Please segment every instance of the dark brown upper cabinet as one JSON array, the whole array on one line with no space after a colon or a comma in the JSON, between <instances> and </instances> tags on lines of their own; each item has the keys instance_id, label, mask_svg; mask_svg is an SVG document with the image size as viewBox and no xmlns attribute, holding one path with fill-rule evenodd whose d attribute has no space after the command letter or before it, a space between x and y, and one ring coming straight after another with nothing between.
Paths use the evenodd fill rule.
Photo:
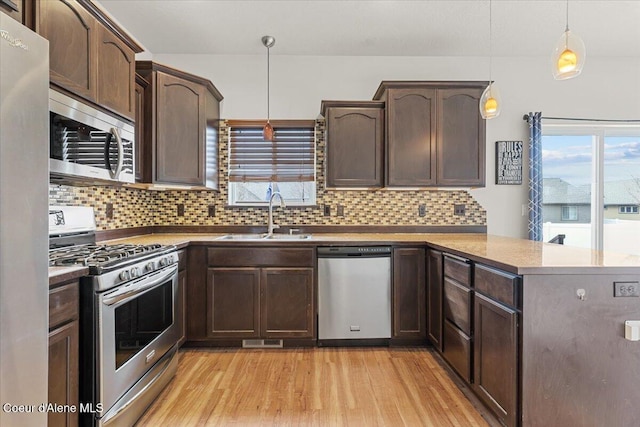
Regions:
<instances>
[{"instance_id":1,"label":"dark brown upper cabinet","mask_svg":"<svg viewBox=\"0 0 640 427\"><path fill-rule=\"evenodd\" d=\"M437 184L443 186L470 186L479 187L485 185L485 121L480 115L478 106L484 87L464 87L466 88L437 89L437 135L436 139L437 163Z\"/></svg>"},{"instance_id":2,"label":"dark brown upper cabinet","mask_svg":"<svg viewBox=\"0 0 640 427\"><path fill-rule=\"evenodd\" d=\"M197 188L218 189L218 146L219 104L223 97L209 80L150 61L138 61L135 67L140 76L149 83L144 96L144 134L141 152L150 153L151 165L142 164L143 175L141 182L148 184L166 184Z\"/></svg>"},{"instance_id":3,"label":"dark brown upper cabinet","mask_svg":"<svg viewBox=\"0 0 640 427\"><path fill-rule=\"evenodd\" d=\"M326 186L330 188L334 187L357 187L374 188L383 186L384 146L384 103L373 101L323 101L321 108L326 121L325 155L326 163Z\"/></svg>"},{"instance_id":4,"label":"dark brown upper cabinet","mask_svg":"<svg viewBox=\"0 0 640 427\"><path fill-rule=\"evenodd\" d=\"M50 63L50 78L52 85L67 92L71 95L90 101L129 120L133 120L135 112L134 88L135 74L135 54L143 50L130 37L107 16L91 2L87 0L48 0L35 2L34 26L36 31L49 41Z\"/></svg>"},{"instance_id":5,"label":"dark brown upper cabinet","mask_svg":"<svg viewBox=\"0 0 640 427\"><path fill-rule=\"evenodd\" d=\"M17 21L25 24L25 7L24 0L0 0L0 11L3 12Z\"/></svg>"},{"instance_id":6,"label":"dark brown upper cabinet","mask_svg":"<svg viewBox=\"0 0 640 427\"><path fill-rule=\"evenodd\" d=\"M135 119L135 52L104 26L98 24L97 73L97 99L99 104L131 119Z\"/></svg>"},{"instance_id":7,"label":"dark brown upper cabinet","mask_svg":"<svg viewBox=\"0 0 640 427\"><path fill-rule=\"evenodd\" d=\"M386 101L386 142L385 146L386 162L385 187L421 187L444 186L478 187L485 185L485 121L481 118L478 107L479 97L489 82L461 82L383 81L374 96L374 100Z\"/></svg>"},{"instance_id":8,"label":"dark brown upper cabinet","mask_svg":"<svg viewBox=\"0 0 640 427\"><path fill-rule=\"evenodd\" d=\"M96 67L97 63L96 54L96 29L97 23L90 13L75 0L52 0L36 2L36 31L49 41L50 63L50 79L52 83L77 95L90 100L96 100Z\"/></svg>"},{"instance_id":9,"label":"dark brown upper cabinet","mask_svg":"<svg viewBox=\"0 0 640 427\"><path fill-rule=\"evenodd\" d=\"M430 186L436 184L435 128L435 90L431 89L411 88L413 89L391 89L387 95L387 111L388 115L386 151L387 155L386 186Z\"/></svg>"}]
</instances>

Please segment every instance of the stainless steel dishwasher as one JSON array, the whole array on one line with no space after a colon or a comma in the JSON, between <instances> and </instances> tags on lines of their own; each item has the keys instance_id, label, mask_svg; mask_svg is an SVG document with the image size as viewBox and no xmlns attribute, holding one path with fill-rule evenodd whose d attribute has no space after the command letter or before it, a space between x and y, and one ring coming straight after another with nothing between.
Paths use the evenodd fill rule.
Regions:
<instances>
[{"instance_id":1,"label":"stainless steel dishwasher","mask_svg":"<svg viewBox=\"0 0 640 427\"><path fill-rule=\"evenodd\" d=\"M391 246L350 247L321 247L317 248L318 262L318 332L319 344L323 344L322 340L344 340L349 339L368 340L373 344L375 340L384 339L388 340L391 336Z\"/></svg>"}]
</instances>

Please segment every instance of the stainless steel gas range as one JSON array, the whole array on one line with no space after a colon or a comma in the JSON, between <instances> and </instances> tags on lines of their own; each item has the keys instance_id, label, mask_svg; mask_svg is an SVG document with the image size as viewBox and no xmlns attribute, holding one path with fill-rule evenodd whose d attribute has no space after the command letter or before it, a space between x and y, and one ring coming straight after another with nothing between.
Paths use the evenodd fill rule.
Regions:
<instances>
[{"instance_id":1,"label":"stainless steel gas range","mask_svg":"<svg viewBox=\"0 0 640 427\"><path fill-rule=\"evenodd\" d=\"M55 266L83 265L89 267L89 275L81 279L80 288L80 379L81 425L94 426L129 426L134 424L175 374L177 367L177 345L180 327L176 309L178 278L178 260L176 247L156 244L146 245L119 244L115 245L103 245L90 242L95 229L92 208L50 207L50 246L55 247L49 251L50 265Z\"/></svg>"}]
</instances>

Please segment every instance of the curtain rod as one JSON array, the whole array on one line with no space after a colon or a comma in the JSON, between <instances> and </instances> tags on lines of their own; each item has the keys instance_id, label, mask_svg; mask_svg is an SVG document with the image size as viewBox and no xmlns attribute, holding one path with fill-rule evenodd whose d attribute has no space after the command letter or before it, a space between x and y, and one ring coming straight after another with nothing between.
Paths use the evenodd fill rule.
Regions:
<instances>
[{"instance_id":1,"label":"curtain rod","mask_svg":"<svg viewBox=\"0 0 640 427\"><path fill-rule=\"evenodd\" d=\"M640 123L640 119L600 119L578 118L554 117L548 117L542 116L542 119L551 120L555 120L578 121L601 122L609 122L630 123ZM523 120L527 121L529 117L529 114L525 114L523 117Z\"/></svg>"}]
</instances>

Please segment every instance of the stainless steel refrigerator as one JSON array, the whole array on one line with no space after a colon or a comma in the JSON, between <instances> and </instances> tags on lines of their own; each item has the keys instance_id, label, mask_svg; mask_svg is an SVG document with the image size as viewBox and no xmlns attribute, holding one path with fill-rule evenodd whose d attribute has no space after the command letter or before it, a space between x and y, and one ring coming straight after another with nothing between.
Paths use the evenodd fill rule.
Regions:
<instances>
[{"instance_id":1,"label":"stainless steel refrigerator","mask_svg":"<svg viewBox=\"0 0 640 427\"><path fill-rule=\"evenodd\" d=\"M48 414L38 411L38 404L47 403L48 363L48 200L49 114L48 110L49 54L47 41L0 11L0 406L0 426L45 426ZM19 404L25 409L34 412L20 412Z\"/></svg>"}]
</instances>

